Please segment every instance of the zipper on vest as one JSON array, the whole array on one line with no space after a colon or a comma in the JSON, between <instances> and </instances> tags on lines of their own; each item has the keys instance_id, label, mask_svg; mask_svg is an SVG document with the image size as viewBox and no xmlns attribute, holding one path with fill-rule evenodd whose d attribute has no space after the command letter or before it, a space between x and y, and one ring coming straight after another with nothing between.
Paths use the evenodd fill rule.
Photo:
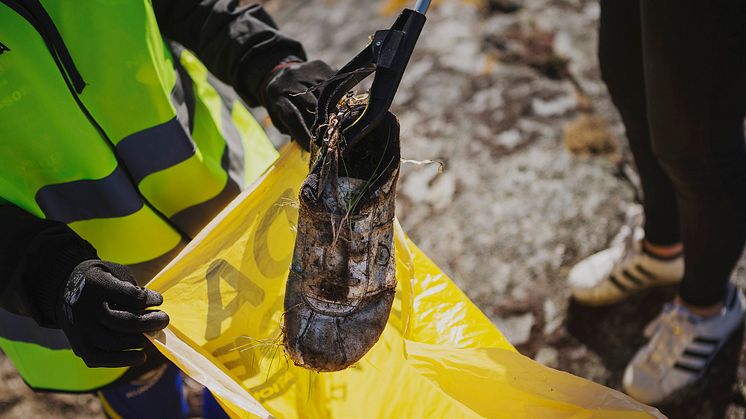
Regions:
<instances>
[{"instance_id":1,"label":"zipper on vest","mask_svg":"<svg viewBox=\"0 0 746 419\"><path fill-rule=\"evenodd\" d=\"M44 40L58 67L66 79L72 86L77 94L81 94L86 84L75 65L69 52L59 32L53 22L51 18L38 0L0 0L25 18L37 30Z\"/></svg>"},{"instance_id":2,"label":"zipper on vest","mask_svg":"<svg viewBox=\"0 0 746 419\"><path fill-rule=\"evenodd\" d=\"M0 0L4 4L14 10L32 25L43 38L73 98L81 111L98 132L111 150L119 166L121 166L138 194L146 205L176 232L188 243L192 239L159 210L142 194L132 176L120 160L115 147L103 128L83 104L79 96L86 84L76 66L57 28L39 0Z\"/></svg>"}]
</instances>

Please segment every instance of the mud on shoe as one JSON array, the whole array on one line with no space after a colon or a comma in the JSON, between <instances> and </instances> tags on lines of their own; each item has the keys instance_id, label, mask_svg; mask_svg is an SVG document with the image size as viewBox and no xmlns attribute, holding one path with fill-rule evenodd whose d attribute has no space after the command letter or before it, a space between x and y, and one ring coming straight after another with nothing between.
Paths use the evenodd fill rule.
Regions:
<instances>
[{"instance_id":1,"label":"mud on shoe","mask_svg":"<svg viewBox=\"0 0 746 419\"><path fill-rule=\"evenodd\" d=\"M298 229L293 258L286 289L283 325L285 350L295 364L315 371L335 371L344 369L361 359L378 340L388 320L396 287L393 235L396 186L400 162L399 127L395 115L388 113L383 122L346 153L343 130L355 121L364 108L366 97L348 95L339 103L337 113L329 115L324 130L323 141L314 141L311 172L300 189Z\"/></svg>"},{"instance_id":2,"label":"mud on shoe","mask_svg":"<svg viewBox=\"0 0 746 419\"><path fill-rule=\"evenodd\" d=\"M645 334L651 340L639 350L626 369L623 378L623 388L626 393L639 401L648 404L656 404L669 399L698 381L704 376L712 361L730 337L742 324L746 308L743 293L731 284L728 291L723 310L718 316L705 318L694 315L684 307L668 304L660 315L647 326Z\"/></svg>"}]
</instances>

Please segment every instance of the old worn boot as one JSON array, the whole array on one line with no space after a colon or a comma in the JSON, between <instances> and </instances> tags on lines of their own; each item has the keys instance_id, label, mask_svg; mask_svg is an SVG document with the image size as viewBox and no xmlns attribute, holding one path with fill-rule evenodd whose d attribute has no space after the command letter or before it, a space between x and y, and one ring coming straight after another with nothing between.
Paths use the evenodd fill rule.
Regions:
<instances>
[{"instance_id":1,"label":"old worn boot","mask_svg":"<svg viewBox=\"0 0 746 419\"><path fill-rule=\"evenodd\" d=\"M285 296L284 343L287 352L296 365L319 371L336 371L344 369L361 359L378 340L387 322L394 297L396 283L393 238L396 184L400 162L399 127L395 115L388 113L382 122L347 153L343 130L352 124L365 108L367 97L347 95L337 107L337 113L328 115L322 141L315 141L311 170L300 190L298 232Z\"/></svg>"}]
</instances>

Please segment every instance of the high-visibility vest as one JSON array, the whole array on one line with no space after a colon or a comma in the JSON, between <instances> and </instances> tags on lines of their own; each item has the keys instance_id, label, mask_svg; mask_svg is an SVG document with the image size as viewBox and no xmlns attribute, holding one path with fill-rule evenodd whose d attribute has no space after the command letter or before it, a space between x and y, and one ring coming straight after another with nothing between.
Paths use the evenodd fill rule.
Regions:
<instances>
[{"instance_id":1,"label":"high-visibility vest","mask_svg":"<svg viewBox=\"0 0 746 419\"><path fill-rule=\"evenodd\" d=\"M276 152L259 125L229 87L214 79L194 55L162 38L149 0L91 0L81 3L58 0L41 0L42 7L27 9L10 0L0 0L0 202L9 202L38 217L63 222L97 249L100 258L130 266L138 280L145 281L159 271L181 248L249 182L255 179L276 158ZM107 384L123 374L124 369L89 369L73 354L62 331L38 327L33 320L0 310L0 347L33 388L69 391L89 391Z\"/></svg>"}]
</instances>

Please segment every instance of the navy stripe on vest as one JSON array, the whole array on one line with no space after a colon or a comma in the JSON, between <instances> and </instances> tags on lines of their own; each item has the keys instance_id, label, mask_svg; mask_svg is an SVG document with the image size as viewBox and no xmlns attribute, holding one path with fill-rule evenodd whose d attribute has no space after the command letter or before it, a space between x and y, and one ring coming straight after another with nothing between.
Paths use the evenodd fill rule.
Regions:
<instances>
[{"instance_id":1,"label":"navy stripe on vest","mask_svg":"<svg viewBox=\"0 0 746 419\"><path fill-rule=\"evenodd\" d=\"M101 179L91 180L81 180L64 183L43 186L37 193L35 198L37 203L44 213L46 218L66 223L99 218L108 218L121 217L133 214L142 208L144 203L139 194L133 187L131 181L121 167L117 167L111 174Z\"/></svg>"},{"instance_id":2,"label":"navy stripe on vest","mask_svg":"<svg viewBox=\"0 0 746 419\"><path fill-rule=\"evenodd\" d=\"M125 138L117 144L116 149L117 154L126 167L133 179L137 183L150 174L163 170L182 162L196 153L195 147L189 135L176 117L167 122L135 133Z\"/></svg>"},{"instance_id":3,"label":"navy stripe on vest","mask_svg":"<svg viewBox=\"0 0 746 419\"><path fill-rule=\"evenodd\" d=\"M169 218L188 235L193 238L221 211L242 191L239 186L229 175L226 184L219 194L208 200L180 211ZM224 170L228 171L230 163L229 147L226 147L221 160L221 164Z\"/></svg>"},{"instance_id":4,"label":"navy stripe on vest","mask_svg":"<svg viewBox=\"0 0 746 419\"><path fill-rule=\"evenodd\" d=\"M183 48L172 42L171 47L175 57L176 81L170 97L178 116L164 123L127 136L116 145L116 153L121 165L109 176L102 179L74 181L69 183L44 186L37 194L37 202L48 218L67 223L98 218L112 218L130 215L142 208L144 201L135 187L148 175L167 169L188 159L197 152L190 133L193 128L195 100L192 80L178 60ZM182 231L193 235L239 193L243 185L244 171L243 146L240 135L231 118L232 105L239 99L234 90L209 74L208 81L218 92L222 100L221 118L222 132L226 145L222 158L222 167L229 175L224 189L216 196L205 202L183 210L170 217Z\"/></svg>"},{"instance_id":5,"label":"navy stripe on vest","mask_svg":"<svg viewBox=\"0 0 746 419\"><path fill-rule=\"evenodd\" d=\"M35 344L53 350L71 349L68 339L62 330L45 328L40 327L32 318L18 315L0 308L0 330L3 338L15 341Z\"/></svg>"}]
</instances>

